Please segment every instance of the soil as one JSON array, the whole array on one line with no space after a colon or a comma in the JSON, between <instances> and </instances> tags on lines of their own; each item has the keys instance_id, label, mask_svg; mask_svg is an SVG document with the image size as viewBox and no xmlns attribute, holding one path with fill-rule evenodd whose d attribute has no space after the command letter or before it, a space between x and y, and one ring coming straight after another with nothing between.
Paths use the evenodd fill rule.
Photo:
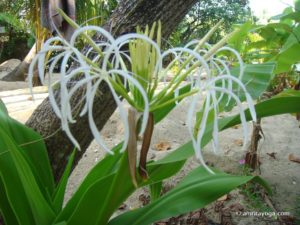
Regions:
<instances>
[{"instance_id":1,"label":"soil","mask_svg":"<svg viewBox=\"0 0 300 225\"><path fill-rule=\"evenodd\" d=\"M215 202L200 210L184 215L155 223L156 225L178 224L261 224L298 224L300 219L300 164L294 161L289 160L289 156L300 157L300 132L299 123L293 115L286 114L262 119L261 125L264 135L258 146L260 169L257 173L268 182L274 193L268 196L262 188L254 186L247 186L237 189ZM188 101L184 101L159 124L155 128L149 156L152 160L158 159L190 140L185 121ZM210 143L204 148L204 156L207 163L229 173L238 174L243 174L243 167L239 162L246 157L241 145L242 133L239 125L219 133L221 153L217 155L212 153ZM0 97L6 105L11 116L24 123L38 105L47 95L47 87L38 87L34 89L35 95L35 102L26 88L28 84L24 82L17 82L11 83L0 81ZM93 141L84 156L71 175L66 196L67 201L90 169L104 156L103 150ZM118 114L114 113L101 132L109 146L115 146L122 138L123 128L119 121ZM149 196L147 189L141 189L127 200L117 214L139 207L148 202ZM164 183L164 191L170 190L186 174L193 168L199 166L198 160L191 158L180 173ZM279 217L272 215L276 212L284 212L288 215ZM252 129L251 122L248 127Z\"/></svg>"}]
</instances>

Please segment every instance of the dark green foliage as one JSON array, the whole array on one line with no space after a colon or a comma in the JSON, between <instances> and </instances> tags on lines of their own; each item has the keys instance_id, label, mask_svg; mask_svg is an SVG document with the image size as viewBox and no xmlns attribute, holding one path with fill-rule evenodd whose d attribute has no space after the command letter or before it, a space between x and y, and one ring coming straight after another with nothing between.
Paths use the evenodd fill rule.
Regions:
<instances>
[{"instance_id":1,"label":"dark green foliage","mask_svg":"<svg viewBox=\"0 0 300 225\"><path fill-rule=\"evenodd\" d=\"M28 33L18 32L17 32L12 29L10 33L6 36L8 38L7 42L5 39L2 43L0 39L0 47L3 49L0 49L0 64L5 61L13 58L23 60L32 45L32 37Z\"/></svg>"},{"instance_id":2,"label":"dark green foliage","mask_svg":"<svg viewBox=\"0 0 300 225\"><path fill-rule=\"evenodd\" d=\"M171 44L175 46L183 45L192 39L197 39L204 36L211 28L213 26L223 19L224 21L222 25L215 34L211 37L211 42L215 43L231 29L233 24L243 23L251 19L251 13L250 9L248 5L248 0L229 0L231 1L223 0L207 0L205 1L198 1L185 18L180 24L176 31L171 35L170 40Z\"/></svg>"},{"instance_id":3,"label":"dark green foliage","mask_svg":"<svg viewBox=\"0 0 300 225\"><path fill-rule=\"evenodd\" d=\"M119 1L115 0L110 0L106 1L102 0L87 1L81 0L77 0L76 3L76 19L78 24L83 25L89 24L92 25L98 25L100 26L104 24L109 17L112 12L116 7Z\"/></svg>"},{"instance_id":4,"label":"dark green foliage","mask_svg":"<svg viewBox=\"0 0 300 225\"><path fill-rule=\"evenodd\" d=\"M299 83L300 78L299 73L299 66L297 65L300 61L299 53L300 47L300 13L297 9L300 1L296 1L294 7L287 7L281 14L271 17L267 25L262 25L248 22L240 26L241 31L238 36L229 40L229 45L239 51L245 63L258 63L271 62L275 64L275 68L272 81L269 86L268 91L276 94L287 88L292 88Z\"/></svg>"},{"instance_id":5,"label":"dark green foliage","mask_svg":"<svg viewBox=\"0 0 300 225\"><path fill-rule=\"evenodd\" d=\"M28 18L26 12L28 9L28 1L23 1L19 0L13 1L6 1L0 0L0 27L3 27L5 31L5 34L0 35L5 38L0 38L0 63L8 59L15 58L22 60L30 49L33 44L32 41L34 37L32 31L28 25Z\"/></svg>"}]
</instances>

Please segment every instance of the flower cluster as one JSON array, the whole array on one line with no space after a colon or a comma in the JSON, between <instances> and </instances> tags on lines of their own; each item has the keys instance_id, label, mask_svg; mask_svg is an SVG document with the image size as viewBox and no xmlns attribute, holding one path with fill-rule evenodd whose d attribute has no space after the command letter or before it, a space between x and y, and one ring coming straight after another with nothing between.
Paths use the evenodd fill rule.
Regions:
<instances>
[{"instance_id":1,"label":"flower cluster","mask_svg":"<svg viewBox=\"0 0 300 225\"><path fill-rule=\"evenodd\" d=\"M177 48L172 48L162 51L160 47L160 24L156 30L154 25L149 31L148 27L145 32L126 34L115 39L110 33L99 27L93 26L79 27L72 36L70 42L58 37L51 38L43 45L42 49L34 59L29 69L29 80L32 80L34 68L37 64L40 80L44 83L44 77L48 72L49 86L49 98L55 113L61 120L63 129L76 147L80 148L69 127L69 123L75 123L74 114L70 101L75 92L80 88L85 88L85 96L81 99L84 104L80 112L80 116L88 115L89 125L97 143L108 152L113 154L106 145L94 121L93 108L94 99L100 86L104 81L108 86L116 102L124 128L124 142L121 152L127 148L129 137L129 128L127 111L124 105L125 100L140 114L141 125L139 132L144 133L147 124L149 113L190 96L191 103L187 113L187 123L197 158L205 165L201 152L201 143L207 124L208 119L211 115L213 119L213 141L214 151L218 150L218 115L220 106L231 104L235 102L239 110L244 131L245 143L247 136L247 127L242 100L244 96L250 110L252 118L256 121L256 116L252 99L241 80L243 75L243 63L238 53L229 47L223 47L226 38L213 46L209 45L207 41L216 28L215 26L201 41L193 41L183 47ZM58 66L60 70L59 86L60 98L55 98L53 87L51 87L51 77ZM82 51L75 47L79 39L83 39L88 43L89 47ZM240 73L237 77L231 74L231 64L239 64ZM190 85L190 91L185 93L179 93L179 89L183 83ZM76 65L76 69L68 70L66 65L71 62ZM165 86L159 92L157 88L160 82L164 82ZM91 36L101 37L100 41L94 41ZM49 61L49 53L56 53ZM163 64L171 58L167 66ZM156 32L157 39L153 41ZM167 82L167 76L171 76Z\"/></svg>"}]
</instances>

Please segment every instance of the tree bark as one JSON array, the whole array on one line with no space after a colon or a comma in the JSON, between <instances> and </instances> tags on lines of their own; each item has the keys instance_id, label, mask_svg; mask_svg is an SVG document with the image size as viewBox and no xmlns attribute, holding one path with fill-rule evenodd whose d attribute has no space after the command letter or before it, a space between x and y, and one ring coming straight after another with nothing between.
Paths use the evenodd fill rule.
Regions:
<instances>
[{"instance_id":1,"label":"tree bark","mask_svg":"<svg viewBox=\"0 0 300 225\"><path fill-rule=\"evenodd\" d=\"M167 38L197 0L125 0L120 2L118 6L104 27L108 30L116 37L122 34L135 31L137 25L141 26L150 25L154 22L160 20L162 24L162 37ZM62 130L60 121L56 116L51 107L47 97L34 112L26 124L41 134L45 138L45 142L48 150L50 160L56 180L60 178L65 167L69 155L74 147ZM101 95L96 98L94 104L94 111L95 121L99 130L102 129L106 122L115 110L116 106L113 98L109 91L108 87L103 82L99 89ZM77 123L71 126L71 130L80 145L82 150L77 152L75 165L78 162L93 139L88 123L87 116L76 117ZM72 107L79 107L78 102L84 91L83 90L76 93L76 95L72 100ZM57 98L60 94L56 91ZM95 37L96 39L101 37Z\"/></svg>"}]
</instances>

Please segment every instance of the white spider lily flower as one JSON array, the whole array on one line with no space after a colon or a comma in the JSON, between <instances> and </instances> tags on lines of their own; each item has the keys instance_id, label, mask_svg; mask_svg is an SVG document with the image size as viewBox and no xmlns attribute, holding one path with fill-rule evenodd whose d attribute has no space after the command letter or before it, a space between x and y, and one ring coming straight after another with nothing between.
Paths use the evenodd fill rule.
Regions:
<instances>
[{"instance_id":1,"label":"white spider lily flower","mask_svg":"<svg viewBox=\"0 0 300 225\"><path fill-rule=\"evenodd\" d=\"M214 153L217 153L219 149L218 132L218 121L219 105L224 97L224 96L228 96L226 106L233 99L236 103L239 110L242 126L244 139L243 140L243 147L245 148L248 138L248 129L244 112L244 108L241 102L243 94L245 96L250 112L253 121L256 121L256 114L253 101L245 86L241 80L243 76L243 62L240 56L235 50L228 47L222 47L206 60L206 65L201 62L201 66L210 66L209 70L210 74L207 74L207 79L203 80L197 79L194 85L200 89L199 93L193 96L188 112L187 122L187 126L192 139L192 141L196 156L206 169L212 173L213 173L206 164L202 156L202 150L201 143L207 127L210 113L213 117L212 124L212 135L213 139L212 144ZM216 54L221 51L229 51L235 55L240 66L240 72L238 78L231 74L229 66L225 60L217 58ZM194 115L199 111L203 112L202 113L201 121L194 125ZM204 104L201 111L197 106L201 100ZM237 93L233 90L233 86L237 89ZM198 56L197 58L206 56L204 51L204 56Z\"/></svg>"},{"instance_id":2,"label":"white spider lily flower","mask_svg":"<svg viewBox=\"0 0 300 225\"><path fill-rule=\"evenodd\" d=\"M80 150L80 146L70 130L69 124L76 122L74 112L74 106L72 107L70 101L73 95L80 89L85 89L85 95L81 100L84 104L78 116L87 115L91 131L97 143L106 151L112 154L101 135L95 123L93 115L93 104L96 93L99 89L99 85L103 82L107 84L117 105L120 115L121 120L124 125L124 143L121 152L126 149L129 137L129 129L126 110L120 96L115 89L115 85L121 85L115 82L115 76L124 78L142 97L143 105L142 110L140 107L141 115L141 133L143 133L147 124L149 112L149 102L146 92L139 82L127 71L120 70L121 65L120 61L121 57L120 49L124 43L120 39L115 39L106 31L100 27L88 26L76 30L72 36L69 43L59 37L50 38L44 45L41 50L34 59L32 64L30 65L29 74L30 88L32 88L32 82L34 70L37 63L40 80L44 83L45 70L48 66L49 92L49 99L55 113L61 120L62 124L62 128L66 133L72 143ZM88 49L84 55L75 47L77 39L87 31L91 31L96 32L107 39L105 43L102 42L97 44L93 42L90 49ZM57 66L60 67L60 78L59 82L60 86L55 86L50 87L51 79ZM71 61L77 64L75 70L67 70L67 64ZM54 52L58 54L47 62L47 55ZM127 44L129 38L138 38L131 35L132 36L122 37ZM59 89L59 97L55 96L56 92L52 89ZM141 35L136 35L140 38L148 38ZM113 56L113 64L110 57ZM76 78L80 76L80 80Z\"/></svg>"},{"instance_id":3,"label":"white spider lily flower","mask_svg":"<svg viewBox=\"0 0 300 225\"><path fill-rule=\"evenodd\" d=\"M192 141L196 156L206 169L212 172L206 164L202 156L201 144L209 120L212 126L213 150L217 153L219 148L218 133L218 117L220 104L227 100L226 105L234 101L237 105L241 118L244 136L244 145L247 141L248 131L242 103L242 96L245 96L253 121L257 120L252 99L245 86L241 81L244 72L243 61L236 51L228 47L223 47L213 50L215 46L205 43L209 36L208 34L202 41L193 41L181 48L171 48L162 53L160 47L160 41L155 42L151 39L155 28L151 29L149 36L141 34L126 34L115 39L108 31L96 26L79 27L73 34L69 42L57 37L48 40L34 59L29 71L29 80L32 81L34 69L37 64L40 80L44 83L45 69L47 69L49 82L49 99L55 113L61 119L62 128L75 146L80 150L80 146L73 135L69 125L76 122L76 115L82 116L87 115L91 131L96 141L107 153L114 154L107 146L96 125L93 114L94 100L101 84L106 83L116 103L124 129L124 141L121 151L126 150L129 139L129 128L127 111L122 98L139 112L141 125L140 134L144 134L150 113L172 103L177 103L185 97L192 96L191 103L187 113L187 125ZM235 56L237 62L240 66L240 71L238 77L232 76L229 61L216 55L226 51ZM60 70L59 86L51 86L51 77L58 66ZM71 99L77 91L84 91L81 101L75 107L71 105ZM76 47L76 42L83 37L90 45L81 53ZM190 85L190 92L181 94L179 89L183 81L188 81ZM167 74L175 67L177 68L170 81L166 81ZM163 69L163 61L170 56L174 59ZM165 82L165 86L161 91L157 91L158 82ZM68 70L67 65L71 62L76 63L76 69ZM94 41L89 35L92 34L103 38L99 41ZM202 113L201 121L195 121L195 114ZM48 61L49 53L57 54ZM212 121L210 119L210 115L214 115ZM122 50L128 46L128 51ZM199 106L202 102L202 112ZM160 31L158 31L158 37L160 37Z\"/></svg>"}]
</instances>

